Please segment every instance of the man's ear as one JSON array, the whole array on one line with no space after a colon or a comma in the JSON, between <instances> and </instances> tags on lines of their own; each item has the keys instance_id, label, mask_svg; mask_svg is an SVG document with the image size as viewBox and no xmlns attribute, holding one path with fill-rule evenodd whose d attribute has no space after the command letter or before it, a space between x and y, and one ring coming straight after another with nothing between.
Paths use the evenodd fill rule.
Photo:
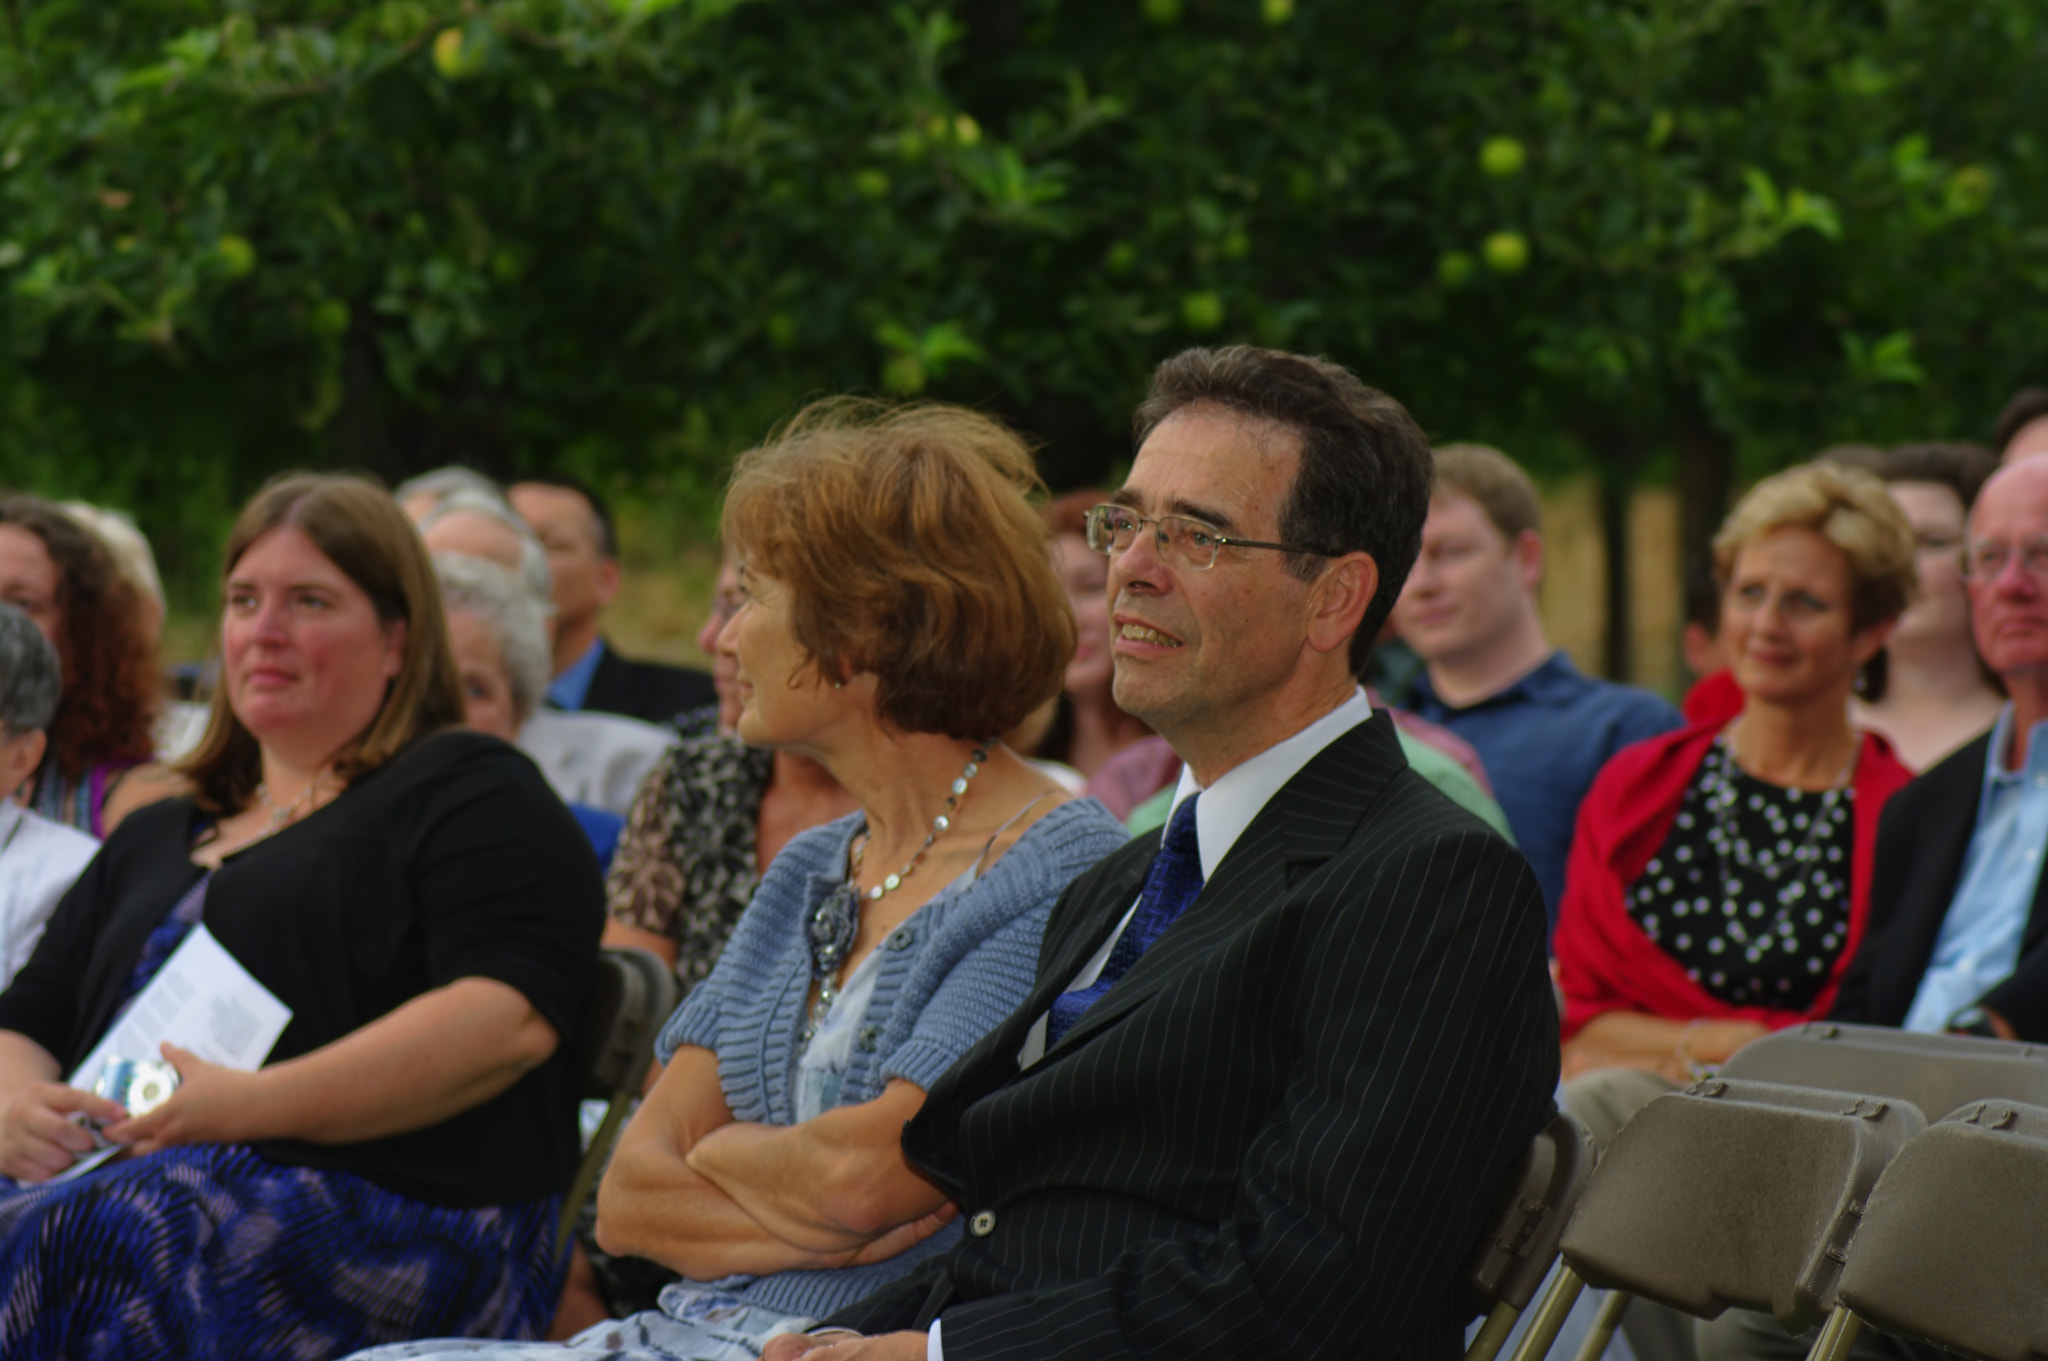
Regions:
<instances>
[{"instance_id":1,"label":"man's ear","mask_svg":"<svg viewBox=\"0 0 2048 1361\"><path fill-rule=\"evenodd\" d=\"M1379 574L1376 562L1368 553L1356 552L1334 559L1314 584L1309 603L1307 642L1314 651L1326 653L1349 647L1377 591Z\"/></svg>"},{"instance_id":2,"label":"man's ear","mask_svg":"<svg viewBox=\"0 0 2048 1361\"><path fill-rule=\"evenodd\" d=\"M1514 563L1518 580L1525 590L1535 594L1541 583L1545 566L1545 548L1540 536L1535 530L1522 530L1510 547L1510 555Z\"/></svg>"},{"instance_id":3,"label":"man's ear","mask_svg":"<svg viewBox=\"0 0 2048 1361\"><path fill-rule=\"evenodd\" d=\"M599 609L607 607L618 593L621 583L621 569L618 559L600 556L594 576L594 583Z\"/></svg>"}]
</instances>

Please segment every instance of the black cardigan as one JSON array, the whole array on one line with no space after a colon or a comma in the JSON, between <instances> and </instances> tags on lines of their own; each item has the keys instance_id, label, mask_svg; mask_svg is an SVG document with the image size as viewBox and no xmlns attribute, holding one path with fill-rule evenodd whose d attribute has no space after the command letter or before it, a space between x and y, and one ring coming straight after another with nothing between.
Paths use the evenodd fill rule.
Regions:
<instances>
[{"instance_id":1,"label":"black cardigan","mask_svg":"<svg viewBox=\"0 0 2048 1361\"><path fill-rule=\"evenodd\" d=\"M1987 734L1961 748L1896 793L1881 814L1872 884L1870 913L1863 941L1845 976L1831 1013L1832 1019L1885 1026L1901 1025L1914 1002L1957 889L1976 824L1990 740ZM2014 974L1981 997L1981 1004L2007 1018L2023 1041L2048 1041L2048 875L2038 878Z\"/></svg>"},{"instance_id":2,"label":"black cardigan","mask_svg":"<svg viewBox=\"0 0 2048 1361\"><path fill-rule=\"evenodd\" d=\"M426 738L302 821L227 858L208 888L202 921L220 944L294 1012L269 1059L274 1063L319 1049L431 990L467 976L494 979L518 989L562 1039L553 1057L498 1096L432 1127L344 1146L272 1139L253 1146L277 1162L351 1172L415 1199L456 1208L515 1203L563 1191L577 1162L575 1036L603 919L603 887L589 842L528 758L494 738L464 731ZM124 821L56 909L39 946L0 1000L0 1025L42 1045L70 1073L109 1027L117 1000L148 936L202 872L189 858L201 815L182 797L145 807Z\"/></svg>"}]
</instances>

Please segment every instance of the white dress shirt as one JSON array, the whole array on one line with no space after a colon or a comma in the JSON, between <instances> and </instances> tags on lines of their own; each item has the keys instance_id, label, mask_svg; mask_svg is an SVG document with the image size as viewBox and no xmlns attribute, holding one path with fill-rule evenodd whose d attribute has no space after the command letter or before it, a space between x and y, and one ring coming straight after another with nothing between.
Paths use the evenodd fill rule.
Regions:
<instances>
[{"instance_id":1,"label":"white dress shirt","mask_svg":"<svg viewBox=\"0 0 2048 1361\"><path fill-rule=\"evenodd\" d=\"M1196 833L1204 883L1208 882L1234 844L1275 795L1330 744L1371 717L1372 707L1361 687L1348 700L1288 738L1233 767L1204 790L1195 779L1191 769L1184 765L1167 820L1183 801L1200 791L1203 796L1195 810ZM1138 908L1135 900L1116 929L1071 981L1068 992L1094 984ZM1020 1068L1028 1068L1044 1056L1050 1015L1039 1016L1018 1055ZM940 1319L934 1319L928 1334L927 1361L943 1361Z\"/></svg>"},{"instance_id":2,"label":"white dress shirt","mask_svg":"<svg viewBox=\"0 0 2048 1361\"><path fill-rule=\"evenodd\" d=\"M518 746L531 757L563 801L597 808L626 817L644 779L676 736L670 729L620 715L537 709L520 731Z\"/></svg>"},{"instance_id":3,"label":"white dress shirt","mask_svg":"<svg viewBox=\"0 0 2048 1361\"><path fill-rule=\"evenodd\" d=\"M99 843L88 835L42 817L7 800L0 800L0 987L4 987L30 957L56 905L99 849Z\"/></svg>"}]
</instances>

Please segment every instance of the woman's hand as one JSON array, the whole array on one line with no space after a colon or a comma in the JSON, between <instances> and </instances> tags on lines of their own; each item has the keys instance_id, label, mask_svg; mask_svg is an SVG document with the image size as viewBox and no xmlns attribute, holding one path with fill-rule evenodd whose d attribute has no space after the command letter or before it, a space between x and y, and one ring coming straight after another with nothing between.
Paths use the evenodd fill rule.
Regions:
<instances>
[{"instance_id":1,"label":"woman's hand","mask_svg":"<svg viewBox=\"0 0 2048 1361\"><path fill-rule=\"evenodd\" d=\"M835 1329L821 1334L785 1334L769 1339L762 1350L762 1361L795 1361L806 1356L812 1361L922 1361L928 1352L929 1338L926 1332L907 1331L874 1336L866 1336Z\"/></svg>"},{"instance_id":2,"label":"woman's hand","mask_svg":"<svg viewBox=\"0 0 2048 1361\"><path fill-rule=\"evenodd\" d=\"M947 1202L922 1217L884 1232L860 1248L847 1252L819 1255L813 1266L826 1269L871 1265L898 1256L939 1231L958 1216L958 1206L951 1202Z\"/></svg>"},{"instance_id":3,"label":"woman's hand","mask_svg":"<svg viewBox=\"0 0 2048 1361\"><path fill-rule=\"evenodd\" d=\"M1663 1075L1682 1085L1694 1080L1694 1067L1723 1064L1746 1044L1769 1033L1768 1028L1756 1022L1736 1019L1693 1021L1686 1026L1675 1043L1670 1061Z\"/></svg>"},{"instance_id":4,"label":"woman's hand","mask_svg":"<svg viewBox=\"0 0 2048 1361\"><path fill-rule=\"evenodd\" d=\"M103 1133L111 1141L128 1144L136 1156L146 1155L163 1148L189 1144L231 1142L243 1137L249 1113L259 1098L260 1075L221 1067L166 1042L161 1047L162 1056L179 1073L180 1085L165 1102L149 1112L107 1127Z\"/></svg>"},{"instance_id":5,"label":"woman's hand","mask_svg":"<svg viewBox=\"0 0 2048 1361\"><path fill-rule=\"evenodd\" d=\"M26 1185L38 1184L68 1169L80 1154L91 1152L97 1145L92 1133L72 1117L80 1114L99 1122L125 1119L126 1111L115 1102L53 1081L31 1083L15 1091L0 1109L0 1174Z\"/></svg>"}]
</instances>

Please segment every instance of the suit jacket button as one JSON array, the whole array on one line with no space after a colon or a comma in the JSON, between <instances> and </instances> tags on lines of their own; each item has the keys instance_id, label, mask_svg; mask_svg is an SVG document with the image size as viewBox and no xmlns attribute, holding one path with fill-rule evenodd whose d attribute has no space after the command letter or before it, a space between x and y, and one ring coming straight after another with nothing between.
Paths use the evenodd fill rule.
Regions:
<instances>
[{"instance_id":1,"label":"suit jacket button","mask_svg":"<svg viewBox=\"0 0 2048 1361\"><path fill-rule=\"evenodd\" d=\"M995 1214L988 1209L975 1213L968 1225L970 1233L977 1237L986 1237L991 1234L995 1225Z\"/></svg>"}]
</instances>

